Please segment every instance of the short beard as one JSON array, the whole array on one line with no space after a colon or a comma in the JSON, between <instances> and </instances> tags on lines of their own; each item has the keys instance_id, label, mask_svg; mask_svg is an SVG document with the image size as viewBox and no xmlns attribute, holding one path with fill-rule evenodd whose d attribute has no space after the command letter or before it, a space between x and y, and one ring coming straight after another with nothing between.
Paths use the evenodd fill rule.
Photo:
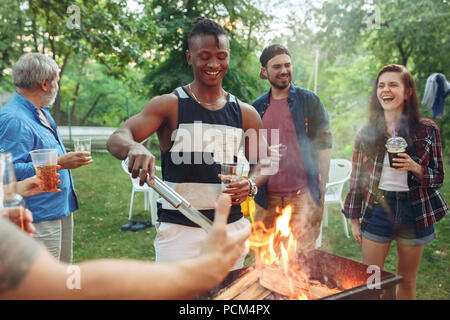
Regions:
<instances>
[{"instance_id":1,"label":"short beard","mask_svg":"<svg viewBox=\"0 0 450 320\"><path fill-rule=\"evenodd\" d=\"M48 93L44 93L41 98L42 102L42 106L47 107L53 104L56 98L58 91L55 87L52 86L50 91Z\"/></svg>"},{"instance_id":2,"label":"short beard","mask_svg":"<svg viewBox=\"0 0 450 320\"><path fill-rule=\"evenodd\" d=\"M279 90L283 90L287 88L288 86L289 88L290 82L286 85L283 86L279 85L276 83L269 80L269 84L270 83L272 87L274 87Z\"/></svg>"},{"instance_id":3,"label":"short beard","mask_svg":"<svg viewBox=\"0 0 450 320\"><path fill-rule=\"evenodd\" d=\"M292 80L291 74L289 72L289 80L287 84L285 85L280 85L271 80L271 76L268 72L267 74L267 78L270 84L275 88L279 90L283 90L289 87Z\"/></svg>"}]
</instances>

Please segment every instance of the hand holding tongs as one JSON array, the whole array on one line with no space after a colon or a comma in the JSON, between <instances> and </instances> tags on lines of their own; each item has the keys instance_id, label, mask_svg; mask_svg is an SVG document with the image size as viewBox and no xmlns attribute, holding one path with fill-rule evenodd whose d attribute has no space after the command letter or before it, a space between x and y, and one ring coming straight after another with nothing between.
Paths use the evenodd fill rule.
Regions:
<instances>
[{"instance_id":1,"label":"hand holding tongs","mask_svg":"<svg viewBox=\"0 0 450 320\"><path fill-rule=\"evenodd\" d=\"M175 208L190 220L198 225L208 232L212 226L212 221L206 217L193 207L192 208L191 204L177 193L159 178L155 175L154 184L149 184L149 177L148 175L146 183Z\"/></svg>"},{"instance_id":2,"label":"hand holding tongs","mask_svg":"<svg viewBox=\"0 0 450 320\"><path fill-rule=\"evenodd\" d=\"M212 226L212 221L199 212L198 210L191 206L191 204L177 193L159 178L156 175L154 178L154 184L149 183L149 175L147 175L146 183L162 197L181 213L190 220L198 225L208 232ZM129 158L124 161L128 165Z\"/></svg>"}]
</instances>

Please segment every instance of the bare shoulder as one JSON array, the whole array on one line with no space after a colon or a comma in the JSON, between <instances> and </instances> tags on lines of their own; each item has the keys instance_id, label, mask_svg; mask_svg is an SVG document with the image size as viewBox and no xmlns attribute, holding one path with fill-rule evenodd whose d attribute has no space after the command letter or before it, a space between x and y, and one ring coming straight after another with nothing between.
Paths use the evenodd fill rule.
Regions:
<instances>
[{"instance_id":1,"label":"bare shoulder","mask_svg":"<svg viewBox=\"0 0 450 320\"><path fill-rule=\"evenodd\" d=\"M178 106L178 100L175 94L171 93L153 97L141 111L141 112L128 119L118 130L119 133L123 131L130 131L135 141L140 142L152 135L156 131L167 124L170 120L176 114Z\"/></svg>"},{"instance_id":2,"label":"bare shoulder","mask_svg":"<svg viewBox=\"0 0 450 320\"><path fill-rule=\"evenodd\" d=\"M177 96L173 93L172 93L162 95L153 97L147 104L142 111L144 115L149 113L153 114L157 114L162 116L169 115L177 108L178 104L178 100Z\"/></svg>"},{"instance_id":3,"label":"bare shoulder","mask_svg":"<svg viewBox=\"0 0 450 320\"><path fill-rule=\"evenodd\" d=\"M243 122L243 127L244 131L248 129L258 129L262 127L262 122L260 117L258 113L254 107L247 103L243 102L242 101L238 99L239 105L241 109L242 116Z\"/></svg>"},{"instance_id":4,"label":"bare shoulder","mask_svg":"<svg viewBox=\"0 0 450 320\"><path fill-rule=\"evenodd\" d=\"M40 247L36 241L34 241L26 235L20 232L17 228L4 218L0 218L0 297L8 293L8 291L12 290L18 287L31 269L37 257Z\"/></svg>"}]
</instances>

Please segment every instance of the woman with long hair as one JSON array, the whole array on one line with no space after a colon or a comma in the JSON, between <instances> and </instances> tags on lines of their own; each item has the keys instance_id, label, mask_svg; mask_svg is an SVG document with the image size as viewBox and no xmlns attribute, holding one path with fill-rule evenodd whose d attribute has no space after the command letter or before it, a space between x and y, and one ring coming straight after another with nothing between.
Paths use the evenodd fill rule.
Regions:
<instances>
[{"instance_id":1,"label":"woman with long hair","mask_svg":"<svg viewBox=\"0 0 450 320\"><path fill-rule=\"evenodd\" d=\"M398 274L403 277L403 282L398 285L397 299L415 299L415 290L416 278L424 246L436 237L433 224L443 218L448 210L447 206L437 189L443 185L444 173L439 129L433 121L421 117L418 106L418 100L414 81L410 72L403 66L391 64L382 68L377 76L371 99L369 121L357 134L353 154L353 167L349 190L343 212L351 221L352 232L356 242L362 245L362 253L363 263L377 266L382 269L392 241L396 239L398 256ZM401 137L406 140L407 148L393 159L391 167L385 145L388 139L393 137Z\"/></svg>"}]
</instances>

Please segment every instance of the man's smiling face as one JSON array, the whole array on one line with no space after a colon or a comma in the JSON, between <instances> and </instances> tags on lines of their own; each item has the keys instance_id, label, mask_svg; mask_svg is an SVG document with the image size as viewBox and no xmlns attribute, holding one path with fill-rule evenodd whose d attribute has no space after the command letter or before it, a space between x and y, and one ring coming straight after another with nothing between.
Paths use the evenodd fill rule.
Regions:
<instances>
[{"instance_id":1,"label":"man's smiling face","mask_svg":"<svg viewBox=\"0 0 450 320\"><path fill-rule=\"evenodd\" d=\"M218 42L215 36L211 35L195 35L190 41L189 49L186 54L188 62L192 66L195 79L208 86L215 86L220 84L228 68L229 64L230 51L229 46L229 41L227 35L218 35Z\"/></svg>"},{"instance_id":2,"label":"man's smiling face","mask_svg":"<svg viewBox=\"0 0 450 320\"><path fill-rule=\"evenodd\" d=\"M263 75L267 78L272 86L276 88L281 90L286 88L289 86L292 79L292 69L290 56L286 54L281 54L275 56L267 62L266 67L262 67L262 71Z\"/></svg>"}]
</instances>

